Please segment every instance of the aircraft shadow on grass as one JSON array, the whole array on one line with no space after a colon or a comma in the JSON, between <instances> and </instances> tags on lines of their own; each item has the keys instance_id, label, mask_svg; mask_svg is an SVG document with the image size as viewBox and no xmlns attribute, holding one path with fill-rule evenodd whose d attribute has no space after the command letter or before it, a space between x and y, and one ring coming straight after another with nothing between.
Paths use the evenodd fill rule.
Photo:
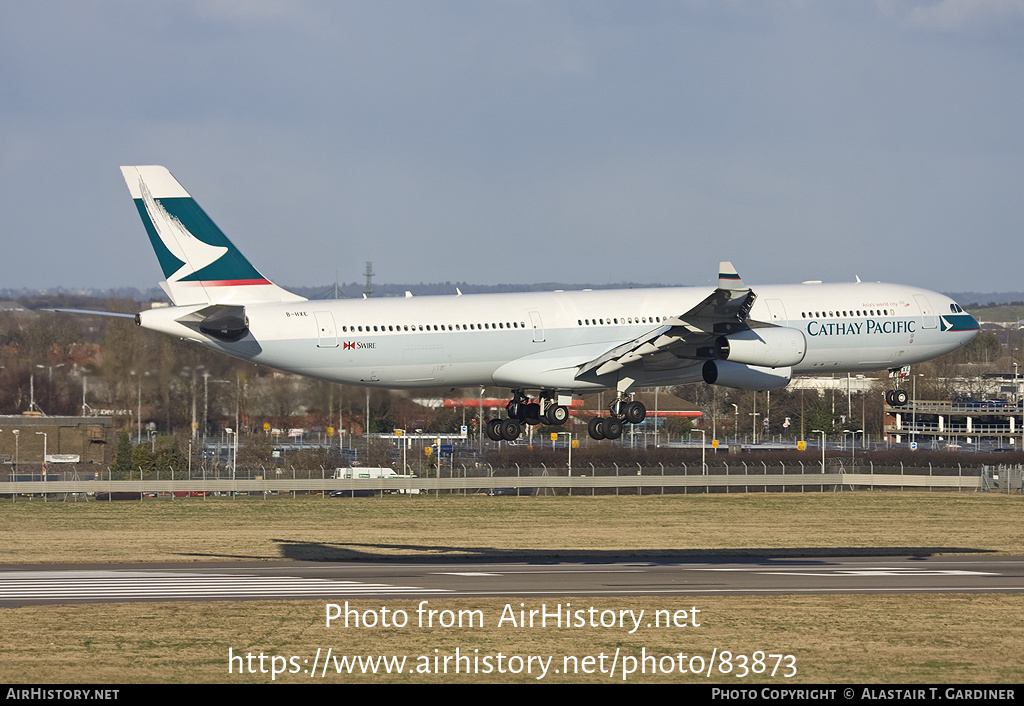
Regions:
<instances>
[{"instance_id":1,"label":"aircraft shadow on grass","mask_svg":"<svg viewBox=\"0 0 1024 706\"><path fill-rule=\"evenodd\" d=\"M421 563L427 561L456 562L518 561L530 563L554 563L565 562L604 563L628 561L655 564L719 561L761 563L784 561L788 563L827 563L827 557L859 557L906 556L923 559L936 554L988 554L993 550L975 548L934 546L848 547L745 548L711 549L578 550L568 549L511 549L465 545L446 545L367 543L326 543L275 539L283 559L307 561L342 562L369 561L408 562Z\"/></svg>"}]
</instances>

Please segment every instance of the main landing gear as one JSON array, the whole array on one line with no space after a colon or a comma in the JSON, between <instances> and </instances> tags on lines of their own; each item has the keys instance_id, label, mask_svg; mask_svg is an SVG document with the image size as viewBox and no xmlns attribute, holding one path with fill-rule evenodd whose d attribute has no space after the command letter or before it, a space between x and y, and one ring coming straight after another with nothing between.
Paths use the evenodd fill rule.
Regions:
<instances>
[{"instance_id":1,"label":"main landing gear","mask_svg":"<svg viewBox=\"0 0 1024 706\"><path fill-rule=\"evenodd\" d=\"M591 438L596 440L609 439L616 439L622 436L625 424L640 424L646 417L646 408L641 402L624 398L619 398L608 408L612 415L608 417L595 417L588 423L588 432Z\"/></svg>"},{"instance_id":2,"label":"main landing gear","mask_svg":"<svg viewBox=\"0 0 1024 706\"><path fill-rule=\"evenodd\" d=\"M522 433L524 425L562 425L569 419L569 411L565 406L557 404L553 393L543 395L535 401L531 401L522 390L513 390L513 397L506 406L508 419L491 419L486 424L485 430L488 438L493 441L515 441Z\"/></svg>"},{"instance_id":3,"label":"main landing gear","mask_svg":"<svg viewBox=\"0 0 1024 706\"><path fill-rule=\"evenodd\" d=\"M889 376L893 381L893 389L885 392L885 402L891 407L903 407L909 402L909 396L906 390L900 389L899 384L910 374L910 366L904 366L901 368L894 368L889 370Z\"/></svg>"}]
</instances>

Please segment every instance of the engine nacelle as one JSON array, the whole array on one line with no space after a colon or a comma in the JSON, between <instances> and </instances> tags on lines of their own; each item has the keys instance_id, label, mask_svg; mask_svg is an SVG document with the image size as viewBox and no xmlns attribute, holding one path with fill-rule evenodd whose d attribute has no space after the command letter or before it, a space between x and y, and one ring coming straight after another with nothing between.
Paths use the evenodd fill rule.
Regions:
<instances>
[{"instance_id":1,"label":"engine nacelle","mask_svg":"<svg viewBox=\"0 0 1024 706\"><path fill-rule=\"evenodd\" d=\"M802 362L806 354L806 340L801 330L785 327L766 327L764 328L750 329L719 337L716 342L716 357L720 360L725 360L748 365L774 368L795 366Z\"/></svg>"},{"instance_id":2,"label":"engine nacelle","mask_svg":"<svg viewBox=\"0 0 1024 706\"><path fill-rule=\"evenodd\" d=\"M708 384L720 385L734 388L761 391L785 388L791 379L792 367L770 368L741 364L728 361L720 361L710 360L705 362L702 371L704 381Z\"/></svg>"}]
</instances>

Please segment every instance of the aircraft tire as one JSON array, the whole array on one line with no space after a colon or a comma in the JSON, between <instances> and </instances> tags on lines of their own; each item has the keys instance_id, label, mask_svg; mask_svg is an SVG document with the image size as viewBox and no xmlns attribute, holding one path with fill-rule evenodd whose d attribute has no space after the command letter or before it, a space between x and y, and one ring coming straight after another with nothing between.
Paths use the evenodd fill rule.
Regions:
<instances>
[{"instance_id":1,"label":"aircraft tire","mask_svg":"<svg viewBox=\"0 0 1024 706\"><path fill-rule=\"evenodd\" d=\"M622 422L618 418L610 417L605 419L603 425L603 430L606 438L614 440L620 438L622 434L623 428Z\"/></svg>"},{"instance_id":2,"label":"aircraft tire","mask_svg":"<svg viewBox=\"0 0 1024 706\"><path fill-rule=\"evenodd\" d=\"M502 440L509 441L513 441L519 438L522 428L519 421L512 419L506 419L500 421L500 430Z\"/></svg>"},{"instance_id":3,"label":"aircraft tire","mask_svg":"<svg viewBox=\"0 0 1024 706\"><path fill-rule=\"evenodd\" d=\"M631 424L638 424L644 421L646 417L646 408L640 401L632 401L626 405L624 415L625 421Z\"/></svg>"},{"instance_id":4,"label":"aircraft tire","mask_svg":"<svg viewBox=\"0 0 1024 706\"><path fill-rule=\"evenodd\" d=\"M893 391L888 389L885 393L885 403L890 406L894 406L893 395Z\"/></svg>"},{"instance_id":5,"label":"aircraft tire","mask_svg":"<svg viewBox=\"0 0 1024 706\"><path fill-rule=\"evenodd\" d=\"M502 439L501 430L502 420L495 418L487 421L486 426L486 434L489 439L493 441L501 441Z\"/></svg>"},{"instance_id":6,"label":"aircraft tire","mask_svg":"<svg viewBox=\"0 0 1024 706\"><path fill-rule=\"evenodd\" d=\"M604 419L600 417L593 417L588 424L588 433L591 438L595 440L602 440L605 438L604 427Z\"/></svg>"},{"instance_id":7,"label":"aircraft tire","mask_svg":"<svg viewBox=\"0 0 1024 706\"><path fill-rule=\"evenodd\" d=\"M909 394L904 390L898 389L893 391L892 396L894 406L903 407L909 402Z\"/></svg>"},{"instance_id":8,"label":"aircraft tire","mask_svg":"<svg viewBox=\"0 0 1024 706\"><path fill-rule=\"evenodd\" d=\"M565 406L559 405L555 405L548 408L545 415L549 424L560 426L565 424L569 417L569 411Z\"/></svg>"}]
</instances>

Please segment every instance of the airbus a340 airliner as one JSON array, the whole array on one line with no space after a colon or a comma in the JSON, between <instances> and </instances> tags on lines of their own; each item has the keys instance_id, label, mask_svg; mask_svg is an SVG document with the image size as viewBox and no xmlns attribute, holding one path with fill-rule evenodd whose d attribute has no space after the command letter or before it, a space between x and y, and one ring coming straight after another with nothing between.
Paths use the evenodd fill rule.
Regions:
<instances>
[{"instance_id":1,"label":"airbus a340 airliner","mask_svg":"<svg viewBox=\"0 0 1024 706\"><path fill-rule=\"evenodd\" d=\"M174 306L141 311L134 317L139 326L196 342L240 359L330 381L387 388L495 385L511 389L507 418L489 420L486 431L491 439L515 440L525 424L563 424L572 395L607 389L618 392L607 416L590 420L591 437L617 439L625 425L642 422L647 411L632 395L637 388L697 382L758 390L785 388L794 374L839 373L897 369L951 352L976 336L979 323L945 295L909 286L862 282L758 287L756 292L744 284L730 262L720 263L717 288L701 287L417 297L310 301L274 285L253 267L163 166L130 166L121 169L165 276L161 284ZM886 395L891 404L906 404L906 393L896 387Z\"/></svg>"}]
</instances>

